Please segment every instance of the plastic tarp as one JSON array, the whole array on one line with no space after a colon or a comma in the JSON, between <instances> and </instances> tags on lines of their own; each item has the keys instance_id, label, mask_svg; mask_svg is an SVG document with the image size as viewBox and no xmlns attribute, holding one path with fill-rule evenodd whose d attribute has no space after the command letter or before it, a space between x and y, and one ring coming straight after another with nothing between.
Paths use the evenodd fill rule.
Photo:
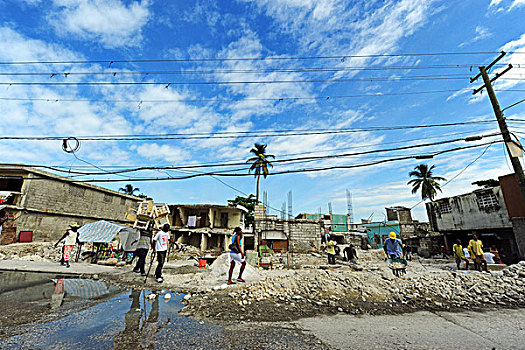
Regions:
<instances>
[{"instance_id":1,"label":"plastic tarp","mask_svg":"<svg viewBox=\"0 0 525 350\"><path fill-rule=\"evenodd\" d=\"M107 243L111 242L116 235L120 231L127 228L126 227L102 220L93 223L87 224L78 229L79 237L79 242L86 242Z\"/></svg>"},{"instance_id":2,"label":"plastic tarp","mask_svg":"<svg viewBox=\"0 0 525 350\"><path fill-rule=\"evenodd\" d=\"M118 232L119 236L123 250L127 252L135 251L136 250L136 246L140 237L140 233L136 230L133 229L129 227L124 227L123 229Z\"/></svg>"}]
</instances>

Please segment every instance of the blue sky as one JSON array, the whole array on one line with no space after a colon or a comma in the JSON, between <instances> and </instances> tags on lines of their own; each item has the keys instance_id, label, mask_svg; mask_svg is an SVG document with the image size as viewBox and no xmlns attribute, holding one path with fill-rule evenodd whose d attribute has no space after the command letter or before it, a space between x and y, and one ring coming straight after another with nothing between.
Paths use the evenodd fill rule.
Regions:
<instances>
[{"instance_id":1,"label":"blue sky","mask_svg":"<svg viewBox=\"0 0 525 350\"><path fill-rule=\"evenodd\" d=\"M476 74L478 65L491 63L497 53L468 55L377 57L295 60L230 60L209 62L101 63L50 65L0 65L0 73L85 72L118 72L114 75L26 76L0 75L0 82L231 82L292 80L283 84L140 85L90 86L0 86L1 136L158 134L163 133L206 133L230 131L347 129L368 127L463 122L494 118L487 94L472 96L468 77ZM521 77L525 63L525 50L525 0L460 1L456 2L421 0L381 1L296 0L224 1L17 0L0 0L0 62L37 61L228 58L253 57L298 57L453 52L510 52L500 63L513 63L516 67L495 85L502 108L524 98L524 91L500 91L524 89ZM402 146L495 132L496 123L440 128L299 136L190 140L83 142L76 156L106 169L114 165L151 166L197 164L247 159L253 142L267 143L269 153L282 160L298 153L317 156ZM262 190L268 191L271 206L280 209L290 189L294 195L294 213L325 211L331 201L335 212L346 212L346 188L352 192L355 217L383 220L384 206L396 205L412 206L420 202L407 185L409 171L420 162L414 159L361 168L272 176L262 181ZM223 203L239 194L213 177L174 181L109 183L103 185L115 189L131 183L161 203ZM1 141L0 154L2 162L53 165L75 168L86 164L61 150L60 141ZM445 197L470 191L472 181L497 177L511 172L501 144L494 144L485 154L442 190ZM484 151L482 147L435 157L427 163L436 165L435 174L451 179ZM414 155L415 150L405 150L369 156L324 159L302 164L275 165L275 171L312 167L359 164L395 156ZM222 178L224 182L245 193L255 192L254 177ZM130 175L137 177L181 176L180 172L141 171ZM459 79L396 80L400 77L455 75ZM507 118L525 118L525 103L506 111ZM125 71L186 71L178 75L157 74L125 75ZM426 153L466 144L461 143L424 148L416 152ZM369 95L361 97L309 100L310 96ZM416 219L427 220L423 204L413 209ZM344 82L301 82L297 80L364 79ZM451 89L443 93L396 95L390 94ZM304 68L331 68L324 72L304 72ZM510 130L520 132L520 123L513 122ZM349 70L356 67L382 68L378 70ZM129 101L124 103L94 101L117 99ZM456 68L435 68L439 65L461 65Z\"/></svg>"}]
</instances>

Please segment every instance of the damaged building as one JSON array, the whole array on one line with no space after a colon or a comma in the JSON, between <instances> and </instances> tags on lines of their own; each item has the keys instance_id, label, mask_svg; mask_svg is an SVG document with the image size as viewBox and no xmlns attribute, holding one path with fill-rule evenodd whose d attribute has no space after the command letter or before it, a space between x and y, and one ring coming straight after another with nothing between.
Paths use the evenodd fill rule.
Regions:
<instances>
[{"instance_id":1,"label":"damaged building","mask_svg":"<svg viewBox=\"0 0 525 350\"><path fill-rule=\"evenodd\" d=\"M500 177L500 186L481 188L469 193L447 198L443 198L427 203L426 207L432 230L437 231L444 234L446 246L450 248L456 239L460 239L465 246L474 233L478 234L486 249L495 244L504 262L512 261L514 256L523 256L519 250L518 243L523 235L520 231L520 225L525 214L525 208L514 175Z\"/></svg>"},{"instance_id":2,"label":"damaged building","mask_svg":"<svg viewBox=\"0 0 525 350\"><path fill-rule=\"evenodd\" d=\"M235 207L210 204L179 204L177 205L169 205L172 233L177 243L192 245L204 251L208 250L223 251L228 250L234 227L240 227L244 229L245 211ZM252 233L244 232L244 238L242 241L245 249L254 249L254 238Z\"/></svg>"},{"instance_id":3,"label":"damaged building","mask_svg":"<svg viewBox=\"0 0 525 350\"><path fill-rule=\"evenodd\" d=\"M363 239L365 236L365 232L364 228L350 222L350 219L349 215L343 214L323 214L319 213L315 214L309 213L302 213L296 216L297 219L320 220L322 225L322 232L330 232L330 238L335 241L339 245L347 245L352 244L357 247L362 247L363 243Z\"/></svg>"},{"instance_id":4,"label":"damaged building","mask_svg":"<svg viewBox=\"0 0 525 350\"><path fill-rule=\"evenodd\" d=\"M56 241L73 221L84 224L100 220L108 220L120 223L130 223L125 217L127 208L143 199L115 191L85 183L75 181L71 179L38 169L22 165L0 164L0 204L5 207L1 211L7 218L3 225L1 244L7 244L19 241Z\"/></svg>"},{"instance_id":5,"label":"damaged building","mask_svg":"<svg viewBox=\"0 0 525 350\"><path fill-rule=\"evenodd\" d=\"M304 252L320 250L322 232L323 232L321 219L283 219L276 216L270 216L266 215L266 208L259 204L255 209L255 225L256 237L260 236L262 245L266 245L275 251Z\"/></svg>"}]
</instances>

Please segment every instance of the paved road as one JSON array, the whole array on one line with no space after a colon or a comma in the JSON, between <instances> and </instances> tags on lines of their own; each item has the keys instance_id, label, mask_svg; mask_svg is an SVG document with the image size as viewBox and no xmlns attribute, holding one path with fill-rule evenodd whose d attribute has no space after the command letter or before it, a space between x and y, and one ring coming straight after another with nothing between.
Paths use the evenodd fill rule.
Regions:
<instances>
[{"instance_id":1,"label":"paved road","mask_svg":"<svg viewBox=\"0 0 525 350\"><path fill-rule=\"evenodd\" d=\"M345 315L337 315L329 317L319 317L300 320L295 323L309 334L313 335L330 346L340 349L455 349L525 349L525 308L514 310L502 310L483 312L446 313L420 312L411 314L379 316L366 316L360 317Z\"/></svg>"},{"instance_id":2,"label":"paved road","mask_svg":"<svg viewBox=\"0 0 525 350\"><path fill-rule=\"evenodd\" d=\"M62 266L57 262L43 262L19 260L0 260L0 270L9 271L37 272L42 273L73 275L79 275L84 274L88 275L108 273L121 273L130 269L128 268L117 268L112 266L108 266L85 263L86 262L71 263L71 267L69 268Z\"/></svg>"}]
</instances>

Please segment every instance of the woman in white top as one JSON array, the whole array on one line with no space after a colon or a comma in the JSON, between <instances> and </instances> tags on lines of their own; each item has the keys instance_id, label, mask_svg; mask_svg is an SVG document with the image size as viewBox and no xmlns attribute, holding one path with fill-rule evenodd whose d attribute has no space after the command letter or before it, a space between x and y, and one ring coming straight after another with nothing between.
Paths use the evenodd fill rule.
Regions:
<instances>
[{"instance_id":1,"label":"woman in white top","mask_svg":"<svg viewBox=\"0 0 525 350\"><path fill-rule=\"evenodd\" d=\"M64 240L64 244L62 250L62 254L61 265L65 264L68 269L70 266L69 262L71 257L71 253L73 249L77 242L78 233L77 231L80 226L76 223L70 224L70 229L65 232L64 234L55 245L56 248L60 242Z\"/></svg>"}]
</instances>

